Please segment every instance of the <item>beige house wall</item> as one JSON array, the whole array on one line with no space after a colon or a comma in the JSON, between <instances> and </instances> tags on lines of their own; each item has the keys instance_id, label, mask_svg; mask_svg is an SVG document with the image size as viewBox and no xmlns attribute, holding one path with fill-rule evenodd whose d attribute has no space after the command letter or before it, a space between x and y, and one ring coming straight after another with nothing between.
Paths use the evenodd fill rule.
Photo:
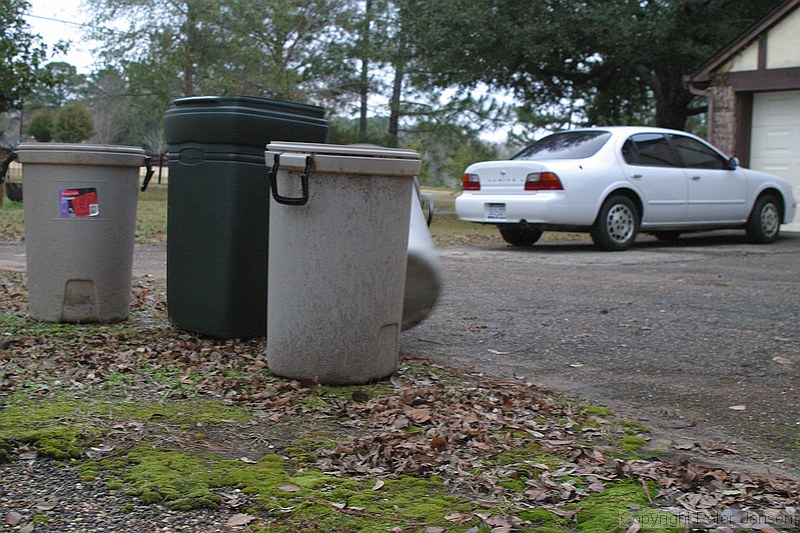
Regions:
<instances>
[{"instance_id":1,"label":"beige house wall","mask_svg":"<svg viewBox=\"0 0 800 533\"><path fill-rule=\"evenodd\" d=\"M767 54L766 69L773 69L800 67L800 10L796 10L767 32Z\"/></svg>"},{"instance_id":2,"label":"beige house wall","mask_svg":"<svg viewBox=\"0 0 800 533\"><path fill-rule=\"evenodd\" d=\"M730 72L736 72L757 70L758 66L758 43L753 43L735 57L722 68Z\"/></svg>"}]
</instances>

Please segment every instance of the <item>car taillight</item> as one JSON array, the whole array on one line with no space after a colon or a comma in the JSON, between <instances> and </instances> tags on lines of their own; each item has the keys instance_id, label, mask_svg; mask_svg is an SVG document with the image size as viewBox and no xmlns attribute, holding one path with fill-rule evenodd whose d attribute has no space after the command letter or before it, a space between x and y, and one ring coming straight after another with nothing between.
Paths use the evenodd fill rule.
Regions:
<instances>
[{"instance_id":1,"label":"car taillight","mask_svg":"<svg viewBox=\"0 0 800 533\"><path fill-rule=\"evenodd\" d=\"M563 187L557 175L551 172L531 173L526 178L524 189L528 191L557 190L563 190Z\"/></svg>"},{"instance_id":2,"label":"car taillight","mask_svg":"<svg viewBox=\"0 0 800 533\"><path fill-rule=\"evenodd\" d=\"M476 174L463 174L463 190L480 190L480 177Z\"/></svg>"}]
</instances>

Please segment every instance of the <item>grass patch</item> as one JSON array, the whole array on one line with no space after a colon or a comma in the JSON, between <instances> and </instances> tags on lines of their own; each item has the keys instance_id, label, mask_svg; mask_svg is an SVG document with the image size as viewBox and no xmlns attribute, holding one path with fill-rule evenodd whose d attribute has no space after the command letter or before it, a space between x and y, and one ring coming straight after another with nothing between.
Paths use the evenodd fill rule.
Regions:
<instances>
[{"instance_id":1,"label":"grass patch","mask_svg":"<svg viewBox=\"0 0 800 533\"><path fill-rule=\"evenodd\" d=\"M139 195L137 210L136 233L135 239L138 244L161 245L166 244L167 212L167 185L151 182L147 190Z\"/></svg>"},{"instance_id":2,"label":"grass patch","mask_svg":"<svg viewBox=\"0 0 800 533\"><path fill-rule=\"evenodd\" d=\"M0 205L0 241L21 241L24 237L24 215L23 204L20 202L13 202L4 197L2 205Z\"/></svg>"}]
</instances>

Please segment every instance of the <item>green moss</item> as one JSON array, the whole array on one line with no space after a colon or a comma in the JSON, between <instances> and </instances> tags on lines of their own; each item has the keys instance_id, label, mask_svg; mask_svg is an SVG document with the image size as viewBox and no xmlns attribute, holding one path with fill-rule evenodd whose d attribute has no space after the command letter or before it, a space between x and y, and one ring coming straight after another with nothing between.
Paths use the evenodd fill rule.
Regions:
<instances>
[{"instance_id":1,"label":"green moss","mask_svg":"<svg viewBox=\"0 0 800 533\"><path fill-rule=\"evenodd\" d=\"M524 482L518 479L510 478L503 478L498 481L498 485L508 490L519 492L524 492L527 488Z\"/></svg>"},{"instance_id":2,"label":"green moss","mask_svg":"<svg viewBox=\"0 0 800 533\"><path fill-rule=\"evenodd\" d=\"M330 449L335 447L338 435L325 431L316 431L312 433L303 434L295 437L290 445L283 449L283 453L288 457L291 463L299 468L308 464L313 465L316 461L317 455L317 451L321 449Z\"/></svg>"},{"instance_id":3,"label":"green moss","mask_svg":"<svg viewBox=\"0 0 800 533\"><path fill-rule=\"evenodd\" d=\"M577 515L578 533L611 533L618 532L623 533L628 530L634 518L640 523L642 533L678 533L684 529L677 527L677 521L673 515L651 508L647 495L641 484L633 482L620 482L606 487L604 492L587 496L577 506L581 509ZM657 487L653 483L648 487L651 494L657 493Z\"/></svg>"},{"instance_id":4,"label":"green moss","mask_svg":"<svg viewBox=\"0 0 800 533\"><path fill-rule=\"evenodd\" d=\"M243 409L212 401L189 402L176 404L164 404L112 403L78 400L33 401L22 399L17 395L0 411L0 459L7 460L12 452L18 445L25 444L37 450L41 455L59 459L80 457L85 447L100 439L110 424L117 424L129 421L149 422L156 421L160 423L181 425L206 424L217 424L229 420L244 422L250 419L249 414Z\"/></svg>"},{"instance_id":5,"label":"green moss","mask_svg":"<svg viewBox=\"0 0 800 533\"><path fill-rule=\"evenodd\" d=\"M581 405L580 408L583 413L590 416L607 417L611 414L611 410L608 408L603 406L589 405Z\"/></svg>"},{"instance_id":6,"label":"green moss","mask_svg":"<svg viewBox=\"0 0 800 533\"><path fill-rule=\"evenodd\" d=\"M646 434L651 432L650 428L649 428L638 423L624 420L620 424L625 428L625 432L630 435L634 435L640 433Z\"/></svg>"},{"instance_id":7,"label":"green moss","mask_svg":"<svg viewBox=\"0 0 800 533\"><path fill-rule=\"evenodd\" d=\"M221 499L210 491L214 487L221 486L213 469L213 459L207 459L187 453L140 448L121 458L100 462L101 468L109 469L114 475L129 486L128 492L146 503L162 502L172 509L181 510L203 507L217 507Z\"/></svg>"},{"instance_id":8,"label":"green moss","mask_svg":"<svg viewBox=\"0 0 800 533\"><path fill-rule=\"evenodd\" d=\"M565 519L546 510L542 509L536 509L520 513L519 517L524 520L530 522L530 528L537 533L563 533L567 527L567 523Z\"/></svg>"},{"instance_id":9,"label":"green moss","mask_svg":"<svg viewBox=\"0 0 800 533\"><path fill-rule=\"evenodd\" d=\"M647 446L647 441L641 437L634 435L626 435L620 439L619 444L620 450L628 454L635 455L639 453L644 448Z\"/></svg>"},{"instance_id":10,"label":"green moss","mask_svg":"<svg viewBox=\"0 0 800 533\"><path fill-rule=\"evenodd\" d=\"M257 512L271 523L269 531L293 530L328 531L383 531L398 524L417 524L451 526L444 517L456 512L473 513L479 510L474 503L447 494L439 479L424 480L406 476L384 482L378 487L374 481L330 476L311 468L295 475L287 473L290 466L283 457L275 455L264 456L257 464L248 464L212 456L174 450L168 451L141 447L123 457L100 462L100 468L108 471L110 476L123 482L129 493L145 503L161 502L173 509L187 509L219 506L220 500L213 490L222 487L235 487L250 495ZM477 517L472 525L479 525Z\"/></svg>"}]
</instances>

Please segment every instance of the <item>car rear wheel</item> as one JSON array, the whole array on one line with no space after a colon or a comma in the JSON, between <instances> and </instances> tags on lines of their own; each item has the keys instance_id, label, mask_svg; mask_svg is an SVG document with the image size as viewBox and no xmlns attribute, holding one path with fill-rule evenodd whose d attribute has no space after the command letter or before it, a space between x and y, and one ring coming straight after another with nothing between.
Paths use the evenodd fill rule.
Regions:
<instances>
[{"instance_id":1,"label":"car rear wheel","mask_svg":"<svg viewBox=\"0 0 800 533\"><path fill-rule=\"evenodd\" d=\"M777 240L779 233L781 221L781 215L778 201L773 194L764 194L757 199L752 210L745 227L747 237L754 243L759 244L764 244L771 243Z\"/></svg>"},{"instance_id":2,"label":"car rear wheel","mask_svg":"<svg viewBox=\"0 0 800 533\"><path fill-rule=\"evenodd\" d=\"M616 195L610 197L605 201L591 230L591 236L596 248L607 251L622 251L631 247L635 240L639 224L638 210L632 200L624 196Z\"/></svg>"},{"instance_id":3,"label":"car rear wheel","mask_svg":"<svg viewBox=\"0 0 800 533\"><path fill-rule=\"evenodd\" d=\"M544 231L519 224L498 224L497 226L503 239L508 243L514 246L529 246L537 242Z\"/></svg>"}]
</instances>

